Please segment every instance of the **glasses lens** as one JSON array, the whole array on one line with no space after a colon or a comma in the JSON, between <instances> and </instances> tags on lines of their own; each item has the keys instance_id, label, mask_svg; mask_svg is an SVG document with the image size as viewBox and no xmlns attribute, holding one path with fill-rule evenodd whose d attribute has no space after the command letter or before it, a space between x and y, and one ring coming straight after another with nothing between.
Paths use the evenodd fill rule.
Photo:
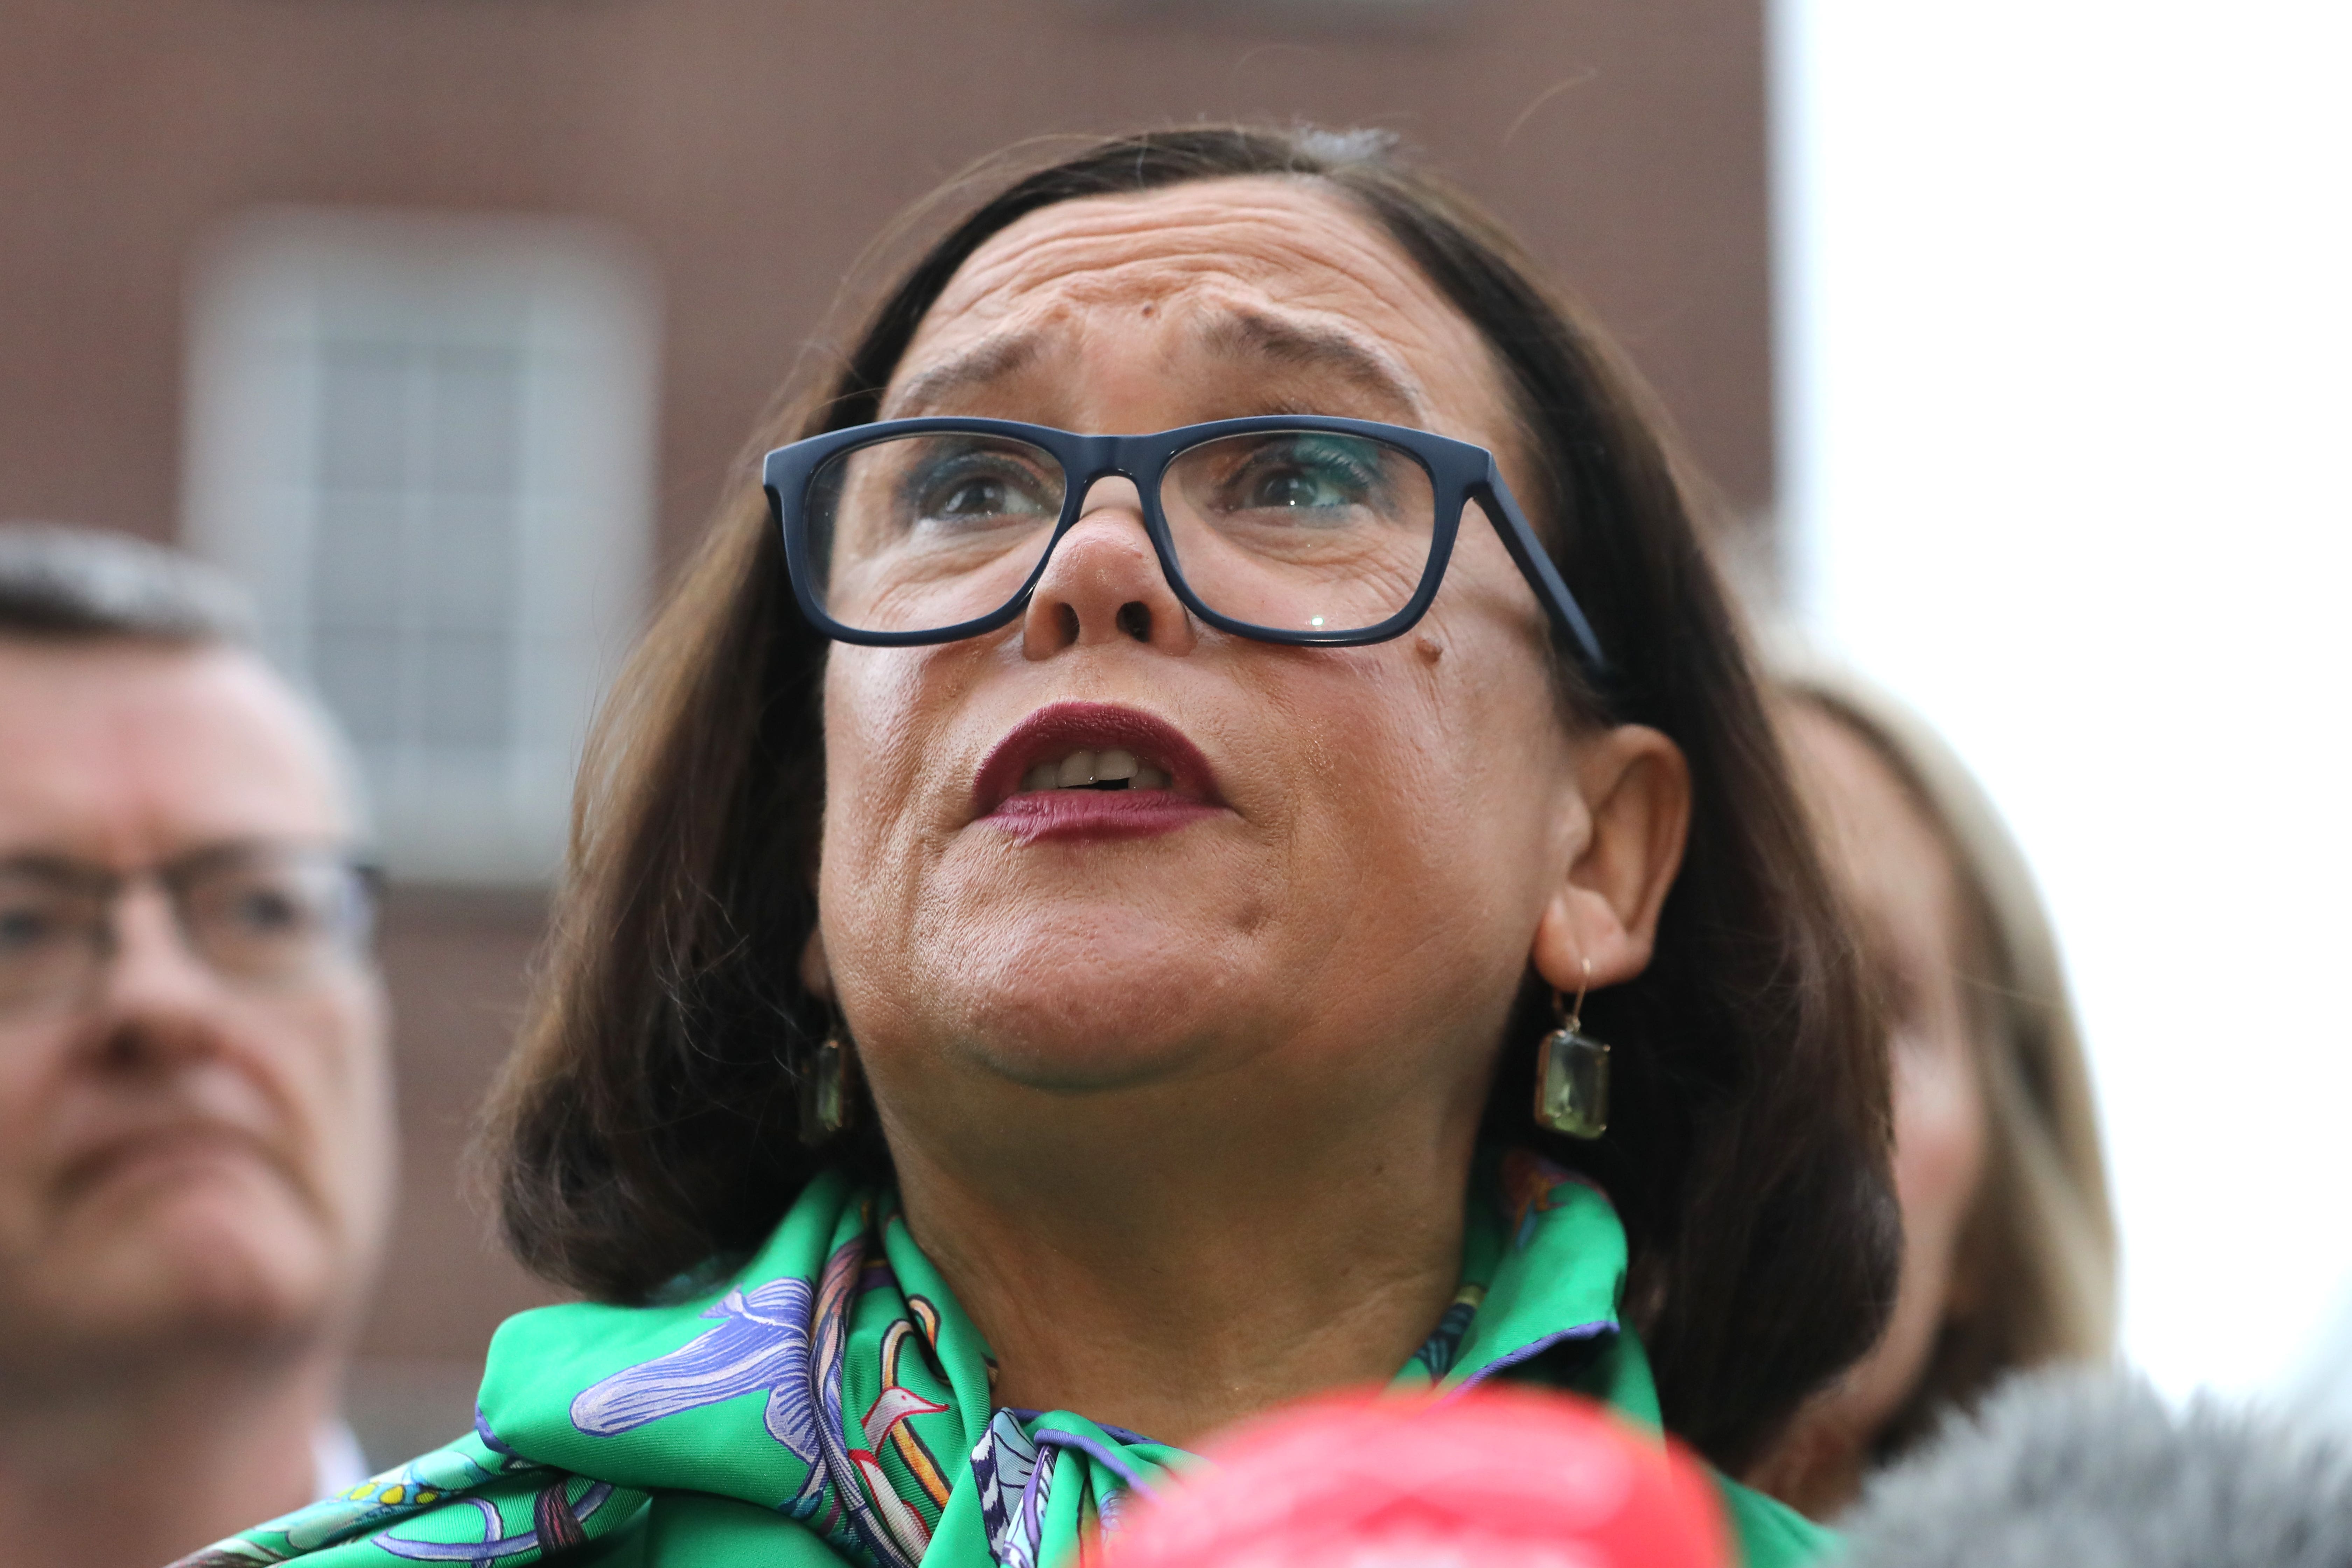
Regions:
<instances>
[{"instance_id":1,"label":"glasses lens","mask_svg":"<svg viewBox=\"0 0 2352 1568\"><path fill-rule=\"evenodd\" d=\"M23 868L0 867L0 1013L15 1012L75 991L89 981L93 964L100 958L101 943L94 939L104 920L104 900L67 879Z\"/></svg>"},{"instance_id":2,"label":"glasses lens","mask_svg":"<svg viewBox=\"0 0 2352 1568\"><path fill-rule=\"evenodd\" d=\"M373 910L365 881L359 872L333 854L292 850L259 850L212 861L188 872L179 889L189 939L207 962L225 973L241 978L277 980L300 977L357 952L366 942Z\"/></svg>"},{"instance_id":3,"label":"glasses lens","mask_svg":"<svg viewBox=\"0 0 2352 1568\"><path fill-rule=\"evenodd\" d=\"M1066 483L1059 463L1047 452L1021 440L976 434L947 433L902 437L862 446L832 458L814 475L806 500L807 533L821 605L835 620L861 632L934 631L984 616L1013 600L1039 563L1062 510Z\"/></svg>"},{"instance_id":4,"label":"glasses lens","mask_svg":"<svg viewBox=\"0 0 2352 1568\"><path fill-rule=\"evenodd\" d=\"M1223 437L1184 450L1170 466L1161 483L1161 500L1181 572L1203 605L1234 620L1278 630L1346 632L1375 626L1404 608L1425 574L1434 532L1435 503L1429 474L1409 452L1374 438L1327 432L1274 431Z\"/></svg>"}]
</instances>

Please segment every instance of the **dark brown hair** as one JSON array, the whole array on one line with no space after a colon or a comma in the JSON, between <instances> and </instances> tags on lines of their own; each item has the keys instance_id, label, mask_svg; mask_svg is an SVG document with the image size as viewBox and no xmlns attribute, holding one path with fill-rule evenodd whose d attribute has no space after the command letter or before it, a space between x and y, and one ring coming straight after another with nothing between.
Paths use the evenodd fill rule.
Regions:
<instances>
[{"instance_id":1,"label":"dark brown hair","mask_svg":"<svg viewBox=\"0 0 2352 1568\"><path fill-rule=\"evenodd\" d=\"M830 376L762 426L751 448L870 421L907 343L952 275L984 240L1027 213L1067 200L1247 174L1307 178L1356 204L1489 342L1538 479L1528 503L1613 664L1604 689L1563 668L1563 696L1587 720L1652 724L1680 744L1694 772L1695 805L1686 860L1664 908L1654 963L1640 979L1592 998L1586 1016L1618 1064L1611 1132L1592 1145L1538 1132L1528 1114L1541 991L1530 985L1489 1100L1489 1134L1532 1144L1601 1181L1623 1215L1634 1263L1627 1310L1651 1352L1668 1425L1727 1467L1753 1454L1804 1394L1856 1357L1880 1330L1897 1256L1886 1169L1885 1069L1849 950L1734 622L1694 530L1692 491L1640 384L1502 228L1444 183L1391 162L1384 141L1362 134L1192 127L1097 142L999 185L916 260L882 299ZM534 1010L493 1102L506 1235L527 1265L604 1300L644 1300L682 1270L752 1247L773 1227L816 1163L795 1138L794 1086L828 1020L798 979L798 960L816 917L811 877L824 777L817 691L826 648L797 615L762 496L749 480L728 503L624 676L582 773L571 863ZM887 1174L887 1153L872 1132L827 1154Z\"/></svg>"}]
</instances>

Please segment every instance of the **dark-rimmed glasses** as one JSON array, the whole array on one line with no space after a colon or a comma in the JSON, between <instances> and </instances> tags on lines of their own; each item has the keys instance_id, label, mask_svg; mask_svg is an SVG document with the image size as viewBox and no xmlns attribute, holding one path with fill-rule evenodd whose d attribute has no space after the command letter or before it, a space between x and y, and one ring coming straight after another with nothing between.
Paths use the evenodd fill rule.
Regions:
<instances>
[{"instance_id":1,"label":"dark-rimmed glasses","mask_svg":"<svg viewBox=\"0 0 2352 1568\"><path fill-rule=\"evenodd\" d=\"M839 641L884 647L941 643L992 632L1023 613L1059 540L1081 517L1087 490L1106 476L1135 483L1146 530L1171 589L1201 621L1232 634L1276 644L1336 647L1371 644L1402 635L1424 615L1441 584L1466 503L1478 502L1561 637L1597 675L1606 665L1587 619L1526 520L1486 448L1402 426L1325 416L1259 416L1203 423L1149 435L1084 435L1047 426L984 418L929 417L877 422L807 438L768 453L762 477L799 605L815 628Z\"/></svg>"},{"instance_id":2,"label":"dark-rimmed glasses","mask_svg":"<svg viewBox=\"0 0 2352 1568\"><path fill-rule=\"evenodd\" d=\"M372 928L378 873L336 848L292 843L242 841L208 847L138 873L123 873L66 857L34 854L0 858L0 1018L45 1010L89 997L118 947L115 908L131 888L152 880L165 891L182 937L191 952L227 980L274 986L306 981L364 951Z\"/></svg>"}]
</instances>

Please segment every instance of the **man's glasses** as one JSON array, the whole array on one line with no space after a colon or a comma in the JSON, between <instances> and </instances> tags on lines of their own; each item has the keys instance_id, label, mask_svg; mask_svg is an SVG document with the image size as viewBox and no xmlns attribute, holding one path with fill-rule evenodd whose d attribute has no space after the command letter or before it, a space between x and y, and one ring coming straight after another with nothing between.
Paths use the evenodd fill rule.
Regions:
<instances>
[{"instance_id":1,"label":"man's glasses","mask_svg":"<svg viewBox=\"0 0 2352 1568\"><path fill-rule=\"evenodd\" d=\"M1484 448L1408 427L1341 418L1270 416L1216 421L1150 435L1101 436L993 419L936 417L880 422L811 437L767 454L763 479L799 605L815 627L837 640L886 647L936 643L984 634L1008 623L1024 609L1058 540L1079 520L1087 490L1099 479L1120 475L1137 485L1145 526L1171 589L1194 616L1221 630L1262 641L1307 646L1360 646L1401 636L1425 613L1442 582L1465 504L1478 502L1561 636L1596 675L1605 664L1589 624Z\"/></svg>"},{"instance_id":2,"label":"man's glasses","mask_svg":"<svg viewBox=\"0 0 2352 1568\"><path fill-rule=\"evenodd\" d=\"M0 1018L70 1005L92 995L117 945L115 908L128 889L151 879L164 889L187 947L217 973L234 982L268 986L305 982L363 952L372 931L376 873L330 848L272 843L240 843L211 847L141 873L124 874L65 858L33 855L0 859Z\"/></svg>"}]
</instances>

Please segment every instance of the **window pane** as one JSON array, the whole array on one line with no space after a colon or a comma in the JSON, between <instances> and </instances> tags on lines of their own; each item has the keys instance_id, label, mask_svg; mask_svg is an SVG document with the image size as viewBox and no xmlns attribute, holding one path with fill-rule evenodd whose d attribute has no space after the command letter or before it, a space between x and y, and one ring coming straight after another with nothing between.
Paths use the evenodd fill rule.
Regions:
<instances>
[{"instance_id":1,"label":"window pane","mask_svg":"<svg viewBox=\"0 0 2352 1568\"><path fill-rule=\"evenodd\" d=\"M470 347L443 348L435 354L429 389L432 442L431 485L436 491L511 493L520 466L520 386L522 356L514 349Z\"/></svg>"},{"instance_id":2,"label":"window pane","mask_svg":"<svg viewBox=\"0 0 2352 1568\"><path fill-rule=\"evenodd\" d=\"M471 882L539 879L561 859L577 749L603 679L635 627L645 580L658 305L654 275L629 244L588 224L512 216L270 209L236 220L193 280L188 539L254 584L269 647L303 671L346 722L362 754L379 844L394 874Z\"/></svg>"},{"instance_id":3,"label":"window pane","mask_svg":"<svg viewBox=\"0 0 2352 1568\"><path fill-rule=\"evenodd\" d=\"M400 741L399 705L399 639L395 634L347 627L325 627L316 635L311 647L312 672L325 699L361 747L373 750L391 747Z\"/></svg>"},{"instance_id":4,"label":"window pane","mask_svg":"<svg viewBox=\"0 0 2352 1568\"><path fill-rule=\"evenodd\" d=\"M425 520L425 544L432 570L421 575L422 621L432 636L453 631L504 636L509 632L516 608L516 516L510 500L445 496L436 498Z\"/></svg>"},{"instance_id":5,"label":"window pane","mask_svg":"<svg viewBox=\"0 0 2352 1568\"><path fill-rule=\"evenodd\" d=\"M313 542L311 584L313 626L320 628L362 629L388 633L397 629L402 559L402 508L398 497L328 492L320 496Z\"/></svg>"},{"instance_id":6,"label":"window pane","mask_svg":"<svg viewBox=\"0 0 2352 1568\"><path fill-rule=\"evenodd\" d=\"M332 341L320 348L317 511L313 530L311 622L314 665L322 688L361 743L376 750L495 752L509 740L517 609L515 489L519 481L522 354L517 347L432 342L436 322L421 317L412 342Z\"/></svg>"},{"instance_id":7,"label":"window pane","mask_svg":"<svg viewBox=\"0 0 2352 1568\"><path fill-rule=\"evenodd\" d=\"M507 741L512 651L510 640L502 634L459 636L440 635L425 641L421 647L421 739L430 747L496 748Z\"/></svg>"},{"instance_id":8,"label":"window pane","mask_svg":"<svg viewBox=\"0 0 2352 1568\"><path fill-rule=\"evenodd\" d=\"M322 489L396 491L406 482L406 426L407 351L396 344L360 342L331 342L321 345L319 375L319 416L318 481Z\"/></svg>"}]
</instances>

